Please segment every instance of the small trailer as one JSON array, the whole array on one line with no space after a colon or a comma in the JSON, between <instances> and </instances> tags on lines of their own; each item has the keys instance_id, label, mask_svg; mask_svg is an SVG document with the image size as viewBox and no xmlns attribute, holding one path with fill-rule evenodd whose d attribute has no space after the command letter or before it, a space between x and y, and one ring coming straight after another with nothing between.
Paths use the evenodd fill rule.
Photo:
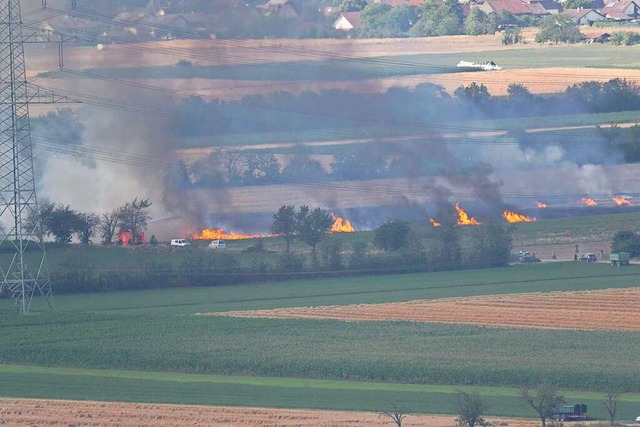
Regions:
<instances>
[{"instance_id":1,"label":"small trailer","mask_svg":"<svg viewBox=\"0 0 640 427\"><path fill-rule=\"evenodd\" d=\"M610 256L610 261L612 266L622 266L629 265L630 257L630 253L624 252L621 252L617 253L611 253Z\"/></svg>"},{"instance_id":2,"label":"small trailer","mask_svg":"<svg viewBox=\"0 0 640 427\"><path fill-rule=\"evenodd\" d=\"M587 405L583 403L581 403L574 405L559 406L552 409L553 416L556 420L561 421L571 421L586 420Z\"/></svg>"}]
</instances>

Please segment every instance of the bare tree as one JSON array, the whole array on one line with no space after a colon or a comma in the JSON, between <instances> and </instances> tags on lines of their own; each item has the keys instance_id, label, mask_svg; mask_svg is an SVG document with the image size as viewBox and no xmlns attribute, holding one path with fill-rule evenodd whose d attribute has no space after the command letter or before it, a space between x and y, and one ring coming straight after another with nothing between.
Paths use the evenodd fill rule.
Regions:
<instances>
[{"instance_id":1,"label":"bare tree","mask_svg":"<svg viewBox=\"0 0 640 427\"><path fill-rule=\"evenodd\" d=\"M397 427L402 427L402 423L404 419L405 419L407 415L404 411L405 410L397 408L390 411L387 411L380 413L379 417L384 418L384 417L389 418L395 423Z\"/></svg>"},{"instance_id":2,"label":"bare tree","mask_svg":"<svg viewBox=\"0 0 640 427\"><path fill-rule=\"evenodd\" d=\"M458 416L456 420L459 425L474 427L477 425L485 425L485 421L483 418L484 413L487 412L489 406L485 398L476 391L470 392L459 391L455 396L455 404Z\"/></svg>"},{"instance_id":3,"label":"bare tree","mask_svg":"<svg viewBox=\"0 0 640 427\"><path fill-rule=\"evenodd\" d=\"M603 399L603 403L609 415L610 422L610 426L614 425L616 415L618 407L618 402L622 392L618 391L610 391L606 393Z\"/></svg>"},{"instance_id":4,"label":"bare tree","mask_svg":"<svg viewBox=\"0 0 640 427\"><path fill-rule=\"evenodd\" d=\"M565 403L564 397L558 393L557 386L545 381L544 383L534 389L524 388L520 390L520 398L527 404L536 411L542 423L542 427L546 427L546 422L547 418L552 418L554 414L554 410L559 406Z\"/></svg>"},{"instance_id":5,"label":"bare tree","mask_svg":"<svg viewBox=\"0 0 640 427\"><path fill-rule=\"evenodd\" d=\"M118 209L112 209L111 211L104 213L100 216L98 226L102 240L102 244L108 245L112 243L114 235L116 234L118 222Z\"/></svg>"},{"instance_id":6,"label":"bare tree","mask_svg":"<svg viewBox=\"0 0 640 427\"><path fill-rule=\"evenodd\" d=\"M132 201L128 202L118 209L118 226L121 231L130 231L134 239L140 232L145 230L151 217L151 216L148 210L152 204L147 197L147 199L138 199L137 197Z\"/></svg>"}]
</instances>

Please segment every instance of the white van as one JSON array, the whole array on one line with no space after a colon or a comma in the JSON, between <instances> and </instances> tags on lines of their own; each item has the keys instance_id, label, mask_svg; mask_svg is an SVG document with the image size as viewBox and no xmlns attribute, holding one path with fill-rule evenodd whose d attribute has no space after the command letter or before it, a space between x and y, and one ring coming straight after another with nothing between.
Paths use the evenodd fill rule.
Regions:
<instances>
[{"instance_id":1,"label":"white van","mask_svg":"<svg viewBox=\"0 0 640 427\"><path fill-rule=\"evenodd\" d=\"M223 240L214 240L210 242L208 246L211 249L222 249L226 248L226 242Z\"/></svg>"},{"instance_id":2,"label":"white van","mask_svg":"<svg viewBox=\"0 0 640 427\"><path fill-rule=\"evenodd\" d=\"M182 247L188 246L191 244L188 240L184 239L172 239L170 243L171 246L175 246Z\"/></svg>"}]
</instances>

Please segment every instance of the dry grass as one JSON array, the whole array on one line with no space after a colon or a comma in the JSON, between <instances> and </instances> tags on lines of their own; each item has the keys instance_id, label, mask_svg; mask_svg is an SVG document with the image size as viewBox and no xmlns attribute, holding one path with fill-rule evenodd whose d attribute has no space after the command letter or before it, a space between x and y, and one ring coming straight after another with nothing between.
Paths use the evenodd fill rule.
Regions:
<instances>
[{"instance_id":1,"label":"dry grass","mask_svg":"<svg viewBox=\"0 0 640 427\"><path fill-rule=\"evenodd\" d=\"M534 328L640 331L640 316L637 316L637 308L640 303L640 288L625 288L591 291L536 293L438 299L434 300L418 300L398 303L364 304L341 306L303 307L298 308L215 313L210 315L242 317L298 318L333 319L347 321L399 321L453 323Z\"/></svg>"},{"instance_id":2,"label":"dry grass","mask_svg":"<svg viewBox=\"0 0 640 427\"><path fill-rule=\"evenodd\" d=\"M183 405L122 403L24 399L0 399L0 424L12 426L22 425L53 426L159 426L288 426L312 427L327 426L388 426L393 424L375 413L253 408ZM408 415L403 425L410 426L455 427L454 416L422 415ZM538 424L531 420L492 419L493 423L506 427L532 427Z\"/></svg>"}]
</instances>

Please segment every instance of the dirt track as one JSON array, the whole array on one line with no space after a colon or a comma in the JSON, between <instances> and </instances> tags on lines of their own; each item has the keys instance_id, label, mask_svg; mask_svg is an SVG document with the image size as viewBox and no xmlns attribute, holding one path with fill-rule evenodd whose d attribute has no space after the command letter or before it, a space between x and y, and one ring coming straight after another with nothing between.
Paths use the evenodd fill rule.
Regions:
<instances>
[{"instance_id":1,"label":"dirt track","mask_svg":"<svg viewBox=\"0 0 640 427\"><path fill-rule=\"evenodd\" d=\"M375 413L277 409L182 405L99 402L25 399L0 399L0 424L10 426L24 425L51 426L101 426L105 427L118 426L271 426L287 427L292 426L308 427L329 426L374 426L395 425ZM409 426L455 427L454 417L433 415L408 415L402 425ZM498 425L506 427L532 427L539 424L528 420L513 420L488 418Z\"/></svg>"},{"instance_id":2,"label":"dirt track","mask_svg":"<svg viewBox=\"0 0 640 427\"><path fill-rule=\"evenodd\" d=\"M640 287L591 291L537 293L423 300L395 303L313 307L218 313L211 313L210 315L245 317L298 318L335 319L346 321L396 321L458 323L496 326L539 328L640 331L640 318L637 314L637 308L640 303Z\"/></svg>"}]
</instances>

